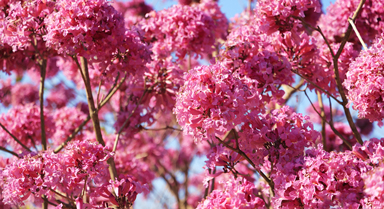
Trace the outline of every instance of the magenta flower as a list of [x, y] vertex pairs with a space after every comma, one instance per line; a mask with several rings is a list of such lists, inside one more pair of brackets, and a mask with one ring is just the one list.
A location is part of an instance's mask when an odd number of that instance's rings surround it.
[[348, 95], [349, 103], [354, 109], [359, 111], [358, 114], [359, 118], [368, 118], [371, 122], [375, 121], [379, 121], [379, 125], [383, 125], [382, 120], [384, 117], [384, 77], [382, 73], [384, 69], [384, 42], [383, 36], [375, 40], [375, 43], [367, 50], [362, 51], [355, 61], [351, 63], [350, 68], [347, 74], [347, 78], [343, 84], [346, 89], [348, 89]]
[[215, 135], [223, 135], [237, 125], [241, 124], [243, 120], [249, 111], [254, 111], [259, 112], [263, 111], [262, 105], [261, 96], [253, 86], [254, 82], [248, 82], [240, 79], [219, 64], [214, 65], [198, 67], [191, 70], [185, 76], [185, 83], [177, 96], [174, 112], [180, 125], [184, 127], [184, 133], [192, 136], [198, 141], [205, 139], [215, 139]]

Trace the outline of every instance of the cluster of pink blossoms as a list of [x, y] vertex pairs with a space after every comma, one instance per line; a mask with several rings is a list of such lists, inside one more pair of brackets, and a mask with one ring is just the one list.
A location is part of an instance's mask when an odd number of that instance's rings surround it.
[[310, 9], [314, 9], [314, 12], [321, 13], [321, 5], [319, 0], [297, 0], [299, 1], [292, 0], [274, 1], [263, 0], [257, 1], [256, 12], [257, 24], [261, 26], [261, 30], [267, 31], [267, 33], [271, 33], [277, 31], [284, 32], [294, 30], [299, 26], [298, 20], [297, 20], [292, 17], [299, 17], [303, 18], [305, 16], [304, 13]]
[[117, 11], [122, 13], [124, 18], [125, 26], [129, 28], [130, 27], [136, 24], [145, 18], [145, 15], [153, 10], [152, 6], [148, 5], [144, 0], [130, 0], [132, 1], [124, 2], [113, 2], [112, 5]]
[[266, 208], [265, 203], [261, 198], [257, 196], [256, 189], [254, 184], [241, 177], [239, 177], [236, 179], [232, 177], [227, 181], [222, 183], [225, 187], [221, 190], [216, 190], [212, 191], [208, 197], [197, 206], [197, 209], [203, 209], [226, 208], [240, 208], [245, 209], [262, 208]]
[[30, 49], [31, 43], [35, 43], [35, 41], [41, 41], [46, 29], [45, 25], [43, 23], [46, 17], [53, 11], [55, 6], [55, 2], [51, 0], [44, 1], [42, 0], [23, 1], [15, 0], [11, 0], [5, 5], [0, 7], [2, 11], [5, 11], [5, 18], [0, 27], [3, 29], [0, 29], [3, 33], [1, 35], [2, 42], [3, 42], [13, 47], [13, 51], [20, 50], [25, 50]]
[[70, 1], [61, 0], [56, 2], [56, 12], [52, 12], [46, 19], [45, 23], [47, 26], [47, 34], [43, 37], [46, 41], [47, 46], [57, 49], [60, 54], [78, 55], [89, 59], [104, 60], [110, 58], [115, 51], [115, 47], [119, 45], [119, 42], [124, 34], [125, 30], [123, 18], [106, 0], [98, 0], [86, 1], [82, 0]]
[[24, 200], [28, 198], [32, 193], [36, 198], [46, 194], [50, 199], [55, 194], [51, 191], [57, 189], [62, 192], [76, 196], [80, 195], [86, 183], [89, 188], [95, 185], [104, 183], [109, 176], [105, 162], [108, 158], [113, 155], [102, 146], [88, 140], [76, 141], [72, 142], [68, 145], [63, 153], [55, 154], [50, 151], [37, 154], [29, 154], [5, 167], [1, 176], [5, 182], [3, 187], [5, 191], [15, 191], [13, 192], [3, 193], [4, 197], [4, 203], [11, 205], [22, 205]]
[[[32, 103], [28, 103], [30, 104], [13, 106], [7, 113], [0, 116], [0, 123], [4, 125], [8, 130], [9, 132], [13, 133], [16, 138], [21, 142], [28, 147], [32, 147], [37, 144], [41, 143], [40, 113], [40, 107]], [[10, 144], [16, 152], [21, 151], [25, 151], [7, 132], [0, 128], [0, 133], [1, 145], [5, 147]], [[52, 136], [54, 132], [54, 125], [53, 118], [50, 112], [45, 109], [44, 113], [44, 117], [46, 126], [46, 134], [48, 138]]]
[[223, 36], [220, 33], [226, 32], [222, 24], [218, 24], [213, 18], [210, 13], [205, 12], [202, 8], [189, 6], [176, 5], [168, 9], [157, 12], [152, 12], [147, 15], [148, 17], [147, 21], [144, 21], [142, 27], [146, 33], [146, 37], [148, 41], [156, 41], [153, 45], [153, 49], [158, 55], [165, 54], [168, 56], [172, 51], [175, 51], [177, 56], [181, 59], [187, 54], [191, 55], [202, 56], [206, 54], [210, 54], [214, 51], [215, 39], [218, 36]]
[[191, 135], [198, 141], [202, 139], [214, 139], [216, 135], [223, 135], [237, 125], [241, 124], [249, 111], [258, 111], [262, 109], [261, 96], [253, 86], [252, 82], [247, 82], [247, 80], [242, 80], [219, 64], [215, 64], [210, 66], [203, 66], [191, 69], [185, 77], [185, 83], [177, 96], [174, 112], [180, 125], [184, 127], [184, 133]]
[[[360, 0], [338, 0], [333, 4], [331, 3], [327, 10], [326, 14], [323, 14], [320, 18], [317, 24], [319, 25], [323, 32], [325, 36], [330, 42], [335, 43], [340, 43], [349, 25], [348, 18], [352, 17], [360, 2]], [[364, 4], [362, 10], [356, 19], [355, 24], [359, 31], [363, 39], [366, 43], [370, 44], [376, 35], [383, 32], [384, 24], [384, 9], [383, 11], [384, 3], [381, 1], [371, 0], [367, 0]], [[356, 49], [360, 49], [361, 45], [356, 35], [353, 32], [349, 41], [355, 44]], [[317, 35], [319, 40], [323, 40], [318, 32]]]
[[376, 39], [374, 44], [367, 50], [362, 51], [358, 57], [350, 65], [349, 71], [347, 73], [347, 78], [344, 82], [344, 87], [349, 91], [347, 96], [354, 109], [359, 111], [358, 116], [361, 118], [366, 118], [371, 121], [379, 121], [379, 125], [383, 123], [381, 121], [384, 117], [384, 76], [382, 72], [384, 69], [384, 45], [383, 34], [381, 37]]
[[352, 152], [348, 151], [342, 153], [328, 152], [324, 151], [320, 144], [317, 149], [313, 148], [306, 151], [306, 156], [297, 158], [293, 161], [288, 162], [284, 165], [276, 165], [275, 173], [271, 176], [275, 184], [275, 196], [272, 198], [274, 207], [284, 207], [288, 208], [297, 207], [320, 208], [339, 207], [358, 208], [360, 205], [360, 201], [364, 196], [364, 186], [362, 174], [372, 169], [368, 164], [356, 157]]
[[239, 134], [240, 138], [239, 140], [240, 148], [250, 157], [257, 167], [264, 166], [267, 170], [270, 162], [275, 164], [278, 162], [290, 162], [298, 156], [302, 156], [306, 147], [310, 147], [313, 146], [319, 136], [318, 132], [314, 130], [312, 123], [307, 122], [310, 118], [307, 116], [303, 116], [302, 114], [294, 113], [292, 109], [287, 106], [285, 106], [280, 109], [272, 111], [272, 114], [261, 115], [259, 116], [250, 114], [248, 121], [241, 127]]
[[268, 102], [270, 99], [278, 100], [283, 97], [284, 91], [277, 89], [276, 86], [283, 84], [291, 84], [293, 81], [293, 75], [291, 71], [291, 65], [285, 57], [278, 54], [273, 51], [273, 48], [269, 47], [266, 41], [267, 37], [256, 32], [257, 27], [247, 26], [243, 26], [234, 30], [229, 34], [225, 43], [224, 42], [225, 49], [220, 52], [220, 60], [223, 66], [238, 74], [242, 77], [255, 81], [255, 88], [262, 89], [263, 91], [263, 99]]
[[3, 105], [7, 107], [7, 106], [11, 105], [15, 106], [18, 105], [22, 105], [30, 103], [33, 103], [39, 99], [39, 96], [37, 86], [33, 85], [34, 84], [18, 83], [20, 82], [13, 84], [12, 86], [10, 79], [4, 80], [0, 80], [0, 86], [1, 84], [0, 91], [0, 100]]

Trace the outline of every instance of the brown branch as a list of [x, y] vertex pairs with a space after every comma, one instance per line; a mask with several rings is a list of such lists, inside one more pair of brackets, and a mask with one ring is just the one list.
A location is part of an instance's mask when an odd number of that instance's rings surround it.
[[[363, 144], [363, 142], [360, 133], [359, 133], [353, 120], [349, 109], [345, 106], [348, 104], [348, 100], [344, 91], [341, 81], [338, 66], [338, 60], [343, 50], [345, 45], [349, 39], [350, 36], [352, 31], [352, 27], [350, 23], [348, 27], [348, 28], [338, 50], [336, 54], [333, 58], [334, 68], [335, 77], [337, 85], [340, 95], [342, 99], [342, 104], [346, 117], [354, 135], [357, 141], [361, 144]], [[361, 10], [365, 2], [365, 0], [361, 0], [359, 4], [357, 9], [356, 9], [352, 18], [350, 20], [355, 21]]]
[[[41, 76], [40, 79], [39, 97], [40, 105], [40, 114], [41, 132], [41, 136], [42, 148], [43, 150], [47, 150], [47, 143], [45, 127], [44, 112], [44, 86], [46, 74], [47, 61], [48, 60], [44, 59], [41, 64], [40, 67]], [[47, 203], [46, 205], [48, 205]]]
[[314, 106], [307, 93], [306, 92], [305, 90], [304, 92], [306, 96], [310, 102], [311, 105], [315, 111], [322, 119], [323, 120], [329, 125], [330, 125], [330, 126], [333, 131], [338, 137], [342, 139], [342, 140], [349, 148], [350, 149], [352, 150], [352, 146], [341, 134], [341, 133], [336, 130], [333, 124], [330, 124], [326, 119], [326, 118], [321, 117], [321, 115]]
[[96, 114], [91, 114], [91, 118], [96, 136], [96, 140], [103, 146], [105, 146], [105, 143], [102, 137], [99, 118], [98, 117], [97, 110], [95, 106], [93, 98], [92, 91], [88, 69], [88, 65], [87, 61], [84, 57], [80, 57], [81, 65], [80, 72], [81, 70], [84, 76], [84, 78], [83, 79], [86, 91], [88, 104], [90, 114], [96, 112]]
[[13, 155], [17, 157], [18, 158], [20, 158], [18, 154], [14, 152], [3, 147], [0, 147], [0, 151], [1, 150], [8, 153]]
[[326, 90], [322, 88], [310, 80], [304, 76], [297, 72], [292, 70], [292, 72], [293, 72], [298, 75], [302, 78], [306, 80], [308, 82], [314, 86], [318, 89], [325, 93], [326, 94], [330, 97], [334, 99], [337, 102], [342, 105], [342, 102], [336, 98], [330, 93]]
[[[326, 123], [324, 119], [326, 118], [325, 115], [325, 113], [323, 103], [322, 97], [320, 92], [318, 90], [317, 93], [318, 101], [321, 112], [322, 125], [322, 129], [321, 133], [322, 135], [323, 149], [326, 150], [326, 132], [325, 127]], [[331, 109], [330, 111], [332, 111]]]
[[[54, 150], [54, 153], [57, 153], [61, 151], [78, 133], [78, 132], [82, 130], [82, 129], [91, 118], [91, 117], [90, 113], [85, 120], [73, 131], [61, 145]], [[127, 76], [127, 74], [125, 74], [125, 77], [121, 79], [121, 80], [117, 86], [116, 85], [116, 80], [115, 83], [106, 97], [100, 104], [98, 110], [100, 110], [104, 105], [108, 103], [108, 102], [124, 82]], [[96, 112], [91, 113], [94, 114], [96, 114]]]
[[[273, 197], [275, 195], [274, 190], [274, 182], [265, 175], [262, 171], [257, 169], [255, 164], [254, 163], [239, 147], [235, 148], [232, 147], [223, 141], [226, 139], [224, 137], [222, 141], [219, 137], [216, 136], [216, 139], [222, 144], [229, 149], [234, 151], [236, 152], [246, 159], [251, 165], [251, 166], [255, 168], [255, 169], [260, 175], [268, 184], [271, 188], [272, 194]], [[232, 130], [228, 131], [226, 135], [227, 136], [230, 134], [228, 133], [232, 131], [236, 131], [232, 129]]]
[[348, 18], [348, 21], [352, 27], [355, 32], [355, 33], [358, 38], [364, 49], [364, 50], [368, 50], [367, 46], [363, 40], [357, 28], [354, 23], [354, 21], [350, 18]]

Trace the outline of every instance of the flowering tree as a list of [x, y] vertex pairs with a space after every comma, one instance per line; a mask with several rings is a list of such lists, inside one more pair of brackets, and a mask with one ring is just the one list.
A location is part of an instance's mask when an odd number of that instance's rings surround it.
[[[0, 149], [4, 154], [0, 161], [0, 208], [18, 208], [24, 205], [46, 208], [132, 208], [139, 193], [149, 200], [153, 194], [168, 193], [174, 197], [174, 205], [163, 202], [161, 196], [153, 203], [157, 207], [186, 209], [199, 208], [384, 208], [384, 139], [370, 138], [375, 121], [382, 127], [384, 116], [384, 0], [338, 0], [323, 13], [320, 0], [260, 0], [255, 3], [249, 0], [249, 7], [234, 19], [228, 20], [215, 0], [179, 0], [178, 4], [157, 12], [143, 0], [131, 0], [127, 2], [110, 2], [106, 0], [0, 0], [0, 72], [9, 75], [0, 81]], [[311, 103], [304, 114], [298, 113], [297, 104], [286, 105], [293, 95], [303, 96]], [[206, 157], [203, 172], [194, 172], [196, 159]], [[160, 178], [166, 185], [160, 188], [153, 182]], [[318, 96], [316, 101], [309, 95], [308, 91]], [[350, 108], [358, 112], [357, 118]]]

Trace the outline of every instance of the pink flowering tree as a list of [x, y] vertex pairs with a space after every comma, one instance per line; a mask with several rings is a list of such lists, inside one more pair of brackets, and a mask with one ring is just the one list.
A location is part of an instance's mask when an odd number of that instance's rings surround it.
[[30, 207], [47, 209], [126, 208], [143, 208], [145, 203], [155, 208], [384, 208], [384, 137], [378, 135], [384, 120], [384, 0], [337, 0], [323, 12], [321, 0], [246, 1], [249, 7], [231, 20], [221, 11], [223, 2], [215, 0], [180, 0], [168, 8], [158, 10], [143, 0], [131, 0], [124, 2], [113, 2], [105, 0], [0, 0], [0, 171], [0, 208]]

